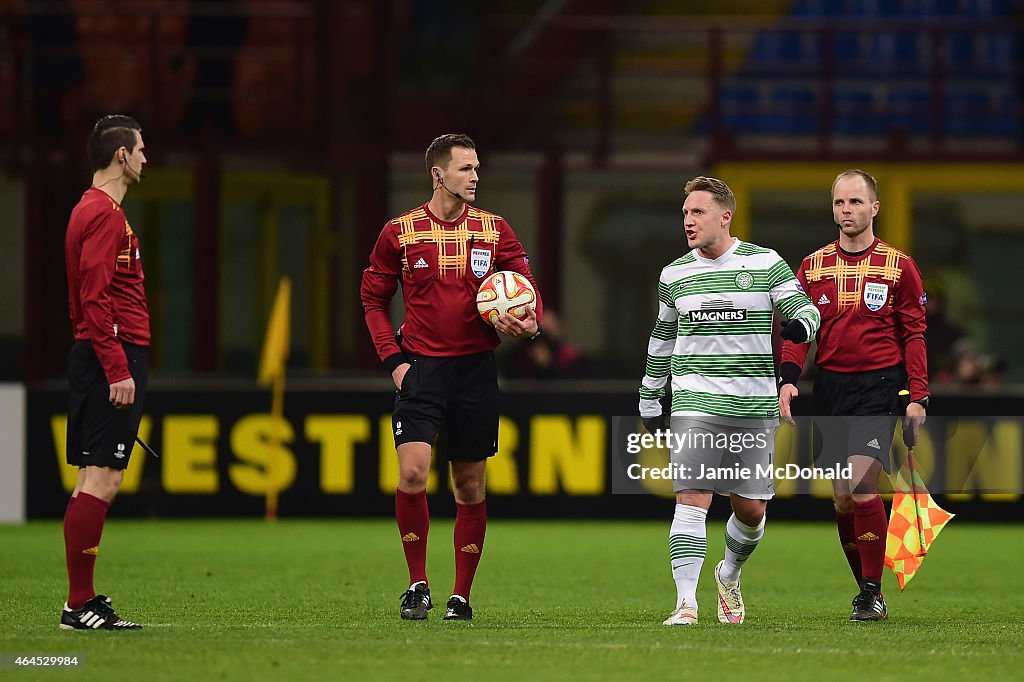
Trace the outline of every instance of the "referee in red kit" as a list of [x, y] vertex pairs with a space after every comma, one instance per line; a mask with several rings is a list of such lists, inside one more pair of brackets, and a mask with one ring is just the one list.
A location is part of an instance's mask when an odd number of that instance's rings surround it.
[[[815, 415], [826, 418], [815, 422], [822, 435], [822, 455], [852, 466], [852, 480], [833, 479], [833, 489], [839, 538], [860, 590], [853, 602], [852, 621], [878, 621], [887, 618], [887, 608], [880, 590], [887, 530], [887, 514], [877, 486], [880, 467], [889, 473], [891, 443], [900, 406], [898, 392], [907, 385], [911, 401], [906, 410], [906, 423], [916, 434], [925, 419], [929, 400], [925, 332], [925, 296], [920, 271], [911, 257], [875, 237], [873, 221], [879, 210], [876, 179], [862, 170], [850, 169], [839, 174], [832, 185], [832, 213], [839, 230], [838, 239], [804, 258], [796, 275], [822, 316], [816, 356], [817, 375], [814, 386]], [[788, 340], [783, 343], [779, 403], [781, 417], [793, 425], [791, 406], [809, 346]]]
[[70, 314], [75, 340], [68, 357], [69, 407], [66, 456], [68, 464], [79, 468], [77, 481], [65, 512], [64, 533], [69, 590], [59, 624], [62, 629], [134, 631], [142, 626], [117, 616], [108, 597], [95, 592], [93, 578], [107, 513], [122, 482], [138, 432], [147, 387], [150, 328], [139, 242], [120, 205], [129, 187], [141, 181], [147, 160], [139, 122], [126, 115], [108, 115], [97, 121], [87, 140], [87, 153], [93, 172], [92, 184], [71, 213], [65, 237], [65, 252]]
[[[487, 518], [485, 494], [485, 461], [497, 453], [499, 415], [497, 373], [493, 352], [500, 341], [496, 332], [530, 341], [539, 337], [542, 308], [540, 296], [524, 321], [503, 313], [491, 328], [477, 312], [476, 295], [481, 283], [495, 271], [510, 270], [522, 274], [536, 287], [526, 253], [506, 219], [475, 207], [480, 165], [474, 140], [463, 134], [445, 134], [434, 139], [425, 153], [425, 166], [434, 187], [430, 200], [390, 220], [381, 230], [362, 278], [361, 295], [367, 325], [380, 358], [397, 390], [392, 422], [399, 467], [399, 479], [396, 494], [396, 517], [411, 582], [401, 598], [401, 619], [424, 620], [432, 606], [426, 566], [429, 513], [426, 492], [433, 443], [439, 431], [444, 430], [456, 510], [454, 531], [455, 583], [446, 607], [444, 620], [471, 620], [470, 592], [484, 543]], [[406, 314], [397, 343], [391, 323], [390, 306], [400, 284]]]

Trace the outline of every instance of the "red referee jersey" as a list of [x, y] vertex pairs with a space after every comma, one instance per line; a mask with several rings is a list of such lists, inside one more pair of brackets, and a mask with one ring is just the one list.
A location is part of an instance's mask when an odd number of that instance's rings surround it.
[[[370, 255], [370, 265], [363, 273], [361, 295], [366, 321], [379, 357], [383, 362], [399, 353], [389, 315], [390, 302], [401, 282], [406, 315], [402, 328], [403, 349], [415, 354], [439, 357], [453, 357], [493, 350], [500, 342], [496, 331], [479, 316], [476, 306], [476, 293], [482, 280], [496, 271], [509, 270], [521, 273], [537, 288], [529, 267], [529, 259], [510, 226], [502, 217], [467, 205], [462, 215], [451, 223], [433, 215], [425, 204], [393, 219], [384, 226]], [[540, 320], [542, 306], [538, 292], [537, 315]]]
[[131, 377], [121, 341], [144, 346], [150, 343], [149, 317], [143, 284], [144, 276], [140, 258], [139, 242], [118, 203], [101, 190], [91, 187], [72, 211], [65, 239], [65, 255], [69, 293], [69, 307], [75, 340], [90, 340], [110, 384]]
[[[911, 399], [916, 400], [929, 394], [927, 372], [925, 332], [926, 327], [925, 308], [926, 299], [919, 270], [911, 257], [876, 238], [869, 249], [855, 257], [843, 253], [835, 241], [804, 258], [796, 275], [820, 313], [821, 319], [815, 363], [831, 372], [861, 372], [905, 364]], [[803, 367], [809, 345], [784, 341], [781, 362], [791, 362]]]

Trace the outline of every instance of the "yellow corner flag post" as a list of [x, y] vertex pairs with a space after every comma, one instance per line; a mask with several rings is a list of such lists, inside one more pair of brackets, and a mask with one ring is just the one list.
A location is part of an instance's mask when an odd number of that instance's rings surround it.
[[[271, 413], [275, 427], [271, 429], [270, 445], [273, 450], [279, 445], [280, 435], [276, 427], [283, 419], [283, 405], [286, 369], [286, 361], [289, 353], [291, 320], [290, 311], [291, 287], [290, 279], [285, 275], [280, 281], [271, 310], [259, 366], [258, 381], [261, 386], [272, 386], [272, 400]], [[279, 492], [271, 482], [272, 478], [268, 476], [266, 495], [266, 518], [271, 521], [277, 518]]]

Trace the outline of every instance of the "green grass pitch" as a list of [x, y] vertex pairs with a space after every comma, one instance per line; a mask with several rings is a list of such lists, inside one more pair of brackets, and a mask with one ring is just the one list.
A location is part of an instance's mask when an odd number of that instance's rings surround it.
[[[97, 589], [111, 595], [122, 616], [148, 625], [143, 631], [124, 633], [61, 631], [56, 626], [66, 593], [61, 528], [58, 522], [34, 522], [22, 527], [0, 527], [0, 654], [77, 654], [89, 678], [161, 680], [276, 679], [530, 679], [682, 679], [701, 674], [707, 679], [952, 679], [993, 680], [1015, 678], [1024, 666], [1023, 544], [1018, 526], [983, 526], [952, 522], [942, 533], [920, 573], [901, 595], [888, 571], [884, 582], [891, 620], [868, 624], [847, 622], [855, 588], [830, 523], [768, 523], [766, 537], [745, 568], [743, 585], [748, 617], [741, 627], [718, 624], [712, 570], [723, 553], [722, 520], [709, 524], [709, 546], [699, 589], [700, 625], [667, 628], [660, 623], [675, 603], [667, 556], [668, 504], [664, 522], [533, 522], [492, 519], [472, 598], [476, 619], [471, 622], [444, 622], [441, 615], [453, 580], [451, 521], [437, 519], [431, 525], [429, 563], [435, 607], [428, 622], [401, 622], [397, 608], [407, 577], [396, 527], [388, 520], [176, 521], [110, 521], [105, 531], [97, 572]], [[6, 669], [0, 677], [31, 679], [72, 674]]]

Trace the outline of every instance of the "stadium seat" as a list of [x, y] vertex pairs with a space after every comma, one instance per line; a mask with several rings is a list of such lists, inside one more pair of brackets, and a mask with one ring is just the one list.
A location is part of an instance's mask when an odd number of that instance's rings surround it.
[[728, 130], [739, 132], [744, 131], [752, 117], [757, 116], [759, 95], [755, 87], [728, 85], [722, 88], [720, 106], [724, 127]]
[[887, 129], [887, 122], [881, 114], [873, 92], [864, 90], [841, 90], [833, 93], [833, 111], [832, 128], [834, 133], [845, 135], [876, 135], [883, 134]]
[[849, 17], [868, 17], [877, 15], [879, 5], [886, 0], [838, 0], [832, 4], [836, 8], [833, 10], [834, 16]]
[[912, 31], [882, 31], [873, 33], [870, 37], [867, 57], [869, 66], [882, 71], [890, 71], [894, 68], [903, 71], [917, 69], [928, 64], [927, 50], [921, 50], [921, 37], [919, 33]]
[[977, 58], [979, 70], [984, 69], [990, 73], [1002, 76], [1013, 76], [1015, 69], [1015, 55], [1019, 53], [1020, 42], [1018, 36], [1011, 32], [990, 32], [978, 36]]
[[828, 3], [823, 0], [796, 0], [793, 4], [789, 13], [792, 16], [805, 17], [817, 17], [826, 16], [825, 11], [825, 7]]
[[773, 133], [808, 134], [815, 133], [818, 127], [817, 96], [814, 90], [791, 86], [785, 86], [776, 88], [770, 95], [768, 109], [755, 118], [748, 127], [753, 128], [752, 132]]
[[1017, 126], [1016, 115], [1018, 108], [1014, 91], [1006, 89], [963, 89], [949, 92], [946, 99], [946, 114], [945, 121], [947, 134], [971, 137], [998, 137], [1015, 135]]
[[934, 11], [937, 16], [943, 17], [956, 16], [960, 11], [960, 4], [959, 0], [933, 0], [934, 4]]
[[945, 35], [946, 55], [947, 64], [952, 68], [956, 68], [974, 65], [975, 57], [975, 35], [973, 31], [966, 30], [949, 32]]
[[759, 32], [749, 60], [753, 64], [762, 64], [767, 63], [789, 66], [793, 65], [808, 66], [816, 64], [819, 58], [818, 42], [815, 34], [798, 31], [781, 31], [770, 30]]
[[[848, 29], [833, 32], [831, 48], [836, 83], [832, 97], [832, 130], [840, 135], [864, 136], [901, 132], [912, 136], [933, 133], [932, 99], [927, 84], [933, 63], [931, 37], [926, 27], [913, 31], [900, 27], [883, 31], [853, 22]], [[942, 115], [944, 133], [953, 136], [1015, 136], [1019, 107], [1014, 91], [1016, 61], [1021, 39], [1010, 30], [979, 31], [967, 28], [944, 34], [941, 55], [946, 66]], [[721, 105], [726, 129], [766, 134], [813, 133], [818, 128], [817, 79], [813, 74], [821, 59], [821, 37], [814, 32], [768, 29], [757, 34], [746, 64], [738, 73], [800, 76], [799, 66], [808, 68], [803, 83], [788, 77], [783, 86], [733, 85], [723, 91]], [[912, 19], [933, 18], [995, 19], [1009, 15], [1010, 0], [794, 0], [788, 14], [795, 17]], [[884, 76], [889, 88], [883, 92], [873, 88], [868, 80]]]
[[886, 109], [888, 116], [888, 128], [892, 130], [901, 131], [911, 135], [930, 134], [932, 129], [932, 118], [931, 97], [929, 92], [920, 90], [893, 89], [888, 92], [886, 99]]
[[854, 64], [858, 64], [863, 60], [862, 51], [863, 40], [860, 33], [852, 31], [848, 32], [837, 32], [833, 37], [833, 54], [837, 68], [841, 68], [846, 65]]
[[1007, 0], [959, 0], [956, 4], [954, 13], [962, 17], [983, 19], [996, 17], [1006, 14], [1009, 8]]

